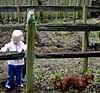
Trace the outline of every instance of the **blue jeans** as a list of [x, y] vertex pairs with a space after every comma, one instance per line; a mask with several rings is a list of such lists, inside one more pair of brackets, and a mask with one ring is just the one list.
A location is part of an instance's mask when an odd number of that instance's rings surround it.
[[21, 81], [22, 77], [23, 65], [16, 65], [18, 66], [14, 65], [8, 65], [8, 79], [6, 84], [6, 88], [7, 87], [11, 88], [13, 86], [14, 76], [16, 76], [16, 86], [20, 86], [22, 83], [22, 79]]

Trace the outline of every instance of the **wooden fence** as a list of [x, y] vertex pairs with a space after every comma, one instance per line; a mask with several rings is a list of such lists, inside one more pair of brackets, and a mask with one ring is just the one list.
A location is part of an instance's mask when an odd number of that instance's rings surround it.
[[[35, 13], [37, 21], [42, 22], [48, 22], [49, 20], [60, 19], [65, 19], [70, 17], [74, 19], [73, 20], [77, 18], [82, 18], [82, 11], [78, 11], [78, 10], [82, 10], [82, 7], [84, 3], [84, 0], [22, 0], [20, 3], [20, 0], [13, 0], [9, 2], [8, 0], [2, 1], [4, 0], [1, 0], [0, 3], [1, 3], [0, 12], [1, 19], [6, 20], [7, 18], [7, 22], [9, 20], [17, 20], [19, 22], [24, 23], [26, 18], [27, 10], [26, 8], [34, 8], [36, 9], [36, 12]], [[97, 1], [98, 0], [89, 0], [86, 2], [86, 6], [90, 6], [89, 7], [88, 17], [91, 17], [91, 12], [95, 14], [97, 13], [95, 12], [99, 12], [100, 8], [97, 8], [100, 7]], [[97, 7], [95, 7], [92, 9], [92, 5], [94, 5], [93, 2], [96, 2]], [[57, 11], [55, 12], [50, 13], [50, 9], [52, 11]], [[49, 8], [45, 7], [46, 4], [47, 7], [47, 5], [51, 7]], [[58, 6], [58, 8], [54, 7], [53, 9], [53, 6]], [[42, 10], [46, 10], [47, 11], [42, 11]], [[7, 12], [8, 13], [3, 13], [3, 12]], [[10, 12], [14, 12], [15, 13], [10, 13]], [[42, 7], [40, 6], [44, 6], [44, 7]], [[65, 8], [68, 7], [67, 9]], [[8, 8], [7, 10], [5, 9]], [[52, 8], [51, 6], [52, 4]], [[97, 16], [96, 14], [95, 16]], [[27, 7], [26, 6], [27, 4]]]
[[[93, 30], [93, 31], [96, 30], [100, 30], [100, 26], [99, 25], [97, 26], [98, 25], [92, 26], [94, 25], [91, 26], [90, 24], [89, 26], [87, 25], [84, 26], [80, 26], [79, 29], [78, 26], [70, 26], [70, 29], [72, 29], [68, 31], [71, 31], [75, 29], [75, 28], [79, 30], [78, 31], [83, 27], [86, 28], [82, 30], [82, 31], [86, 30], [86, 33], [85, 31], [83, 34], [83, 41], [82, 45], [83, 43], [82, 51], [85, 51], [83, 52], [78, 53], [64, 54], [49, 54], [39, 55], [38, 53], [38, 57], [43, 58], [41, 57], [46, 58], [56, 57], [55, 58], [59, 57], [57, 58], [62, 57], [64, 58], [67, 57], [65, 58], [70, 57], [74, 57], [72, 56], [79, 57], [85, 57], [84, 66], [83, 67], [84, 73], [87, 69], [87, 60], [88, 56], [91, 57], [96, 56], [97, 58], [100, 54], [100, 52], [96, 52], [96, 50], [93, 54], [93, 52], [88, 53], [90, 52], [84, 52], [87, 51], [87, 45], [88, 41], [87, 43], [88, 35], [87, 31], [89, 30]], [[67, 11], [72, 11], [71, 9], [72, 7], [68, 9], [68, 7], [65, 8], [63, 5], [63, 7], [59, 6], [52, 6], [54, 7], [52, 9], [49, 7], [53, 7], [51, 6], [33, 6], [35, 7], [31, 6], [33, 7], [29, 9], [36, 9], [37, 12], [40, 8], [40, 11], [45, 10], [46, 12], [48, 8], [48, 11], [59, 11], [57, 10], [61, 11], [61, 9], [67, 9]], [[87, 16], [87, 10], [90, 9], [90, 8], [85, 5], [82, 7], [83, 13], [83, 24], [87, 23], [86, 22]], [[26, 89], [28, 89], [27, 93], [33, 93], [29, 91], [33, 90], [32, 89], [32, 85], [31, 87], [29, 83], [27, 84], [28, 88]], [[93, 6], [91, 10], [96, 11], [98, 10], [99, 11], [97, 7], [93, 8]], [[64, 31], [68, 29], [68, 25], [64, 26], [63, 25], [63, 30], [65, 27], [66, 29]], [[77, 8], [76, 6], [73, 6], [74, 7], [73, 10], [74, 11], [78, 9]], [[45, 30], [46, 27], [43, 27], [43, 25], [41, 26], [42, 30]], [[0, 10], [3, 12], [3, 8], [2, 6]], [[31, 25], [30, 31], [34, 31], [32, 29], [32, 27]], [[15, 6], [14, 5], [15, 9], [14, 11], [16, 11], [17, 7]], [[54, 26], [56, 27], [54, 28], [59, 28], [59, 26]], [[47, 26], [50, 30], [50, 25], [48, 27], [48, 24]], [[32, 77], [30, 77], [30, 80], [32, 80]], [[21, 10], [20, 8], [21, 6], [18, 8]], [[6, 9], [11, 10], [9, 8]], [[55, 27], [53, 26], [51, 26], [53, 28]], [[34, 68], [30, 68], [31, 70]], [[95, 54], [92, 56], [90, 55]], [[28, 61], [27, 64], [29, 65], [31, 64], [28, 64]], [[58, 29], [55, 31], [59, 30], [59, 29]], [[25, 10], [27, 11], [26, 8]], [[72, 28], [75, 27], [74, 29]], [[34, 46], [29, 46], [32, 47]], [[93, 28], [91, 27], [93, 26]], [[62, 30], [61, 28], [60, 31], [61, 30]], [[89, 29], [87, 30], [85, 29]], [[31, 39], [30, 41], [32, 41]], [[34, 56], [33, 54], [32, 56]], [[33, 74], [32, 72], [31, 74]], [[29, 81], [29, 78], [28, 79]]]

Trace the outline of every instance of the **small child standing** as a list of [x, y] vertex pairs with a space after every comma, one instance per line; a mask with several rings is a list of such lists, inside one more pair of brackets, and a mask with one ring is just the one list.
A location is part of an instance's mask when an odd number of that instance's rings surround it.
[[[8, 78], [7, 82], [5, 86], [7, 90], [10, 90], [12, 88], [14, 79], [14, 76], [16, 76], [16, 87], [23, 87], [22, 82], [22, 74], [24, 62], [24, 59], [19, 59], [17, 60], [8, 60]], [[26, 51], [27, 47], [23, 42], [23, 38], [24, 40], [23, 35], [23, 34], [21, 30], [14, 30], [12, 34], [11, 41], [7, 44], [3, 45], [5, 46], [1, 48], [1, 52], [11, 51], [15, 51], [19, 53], [23, 51], [23, 50]]]

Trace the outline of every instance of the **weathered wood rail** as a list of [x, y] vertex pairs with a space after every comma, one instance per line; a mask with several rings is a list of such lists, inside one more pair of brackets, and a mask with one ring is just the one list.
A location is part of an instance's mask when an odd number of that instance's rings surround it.
[[48, 53], [40, 54], [36, 54], [36, 58], [80, 58], [93, 57], [100, 57], [100, 51], [87, 51], [83, 52], [81, 51], [79, 52], [75, 52], [61, 53]]
[[25, 54], [26, 53], [11, 53], [13, 54], [9, 53], [4, 53], [6, 54], [2, 53], [4, 54], [0, 54], [0, 60], [11, 60], [20, 59], [24, 58]]
[[[81, 6], [45, 6], [41, 5], [43, 6], [40, 6], [36, 5], [38, 6], [28, 5], [19, 5], [21, 6], [13, 5], [5, 5], [7, 6], [0, 5], [0, 12], [16, 12], [17, 11], [17, 7], [19, 7], [20, 11], [23, 12], [27, 11], [27, 9], [34, 9], [36, 11], [65, 11], [63, 12], [67, 11], [65, 12], [74, 11], [80, 11], [84, 8]], [[100, 6], [86, 6], [88, 10], [88, 11], [93, 12], [100, 12]]]
[[46, 25], [39, 25], [37, 26], [37, 30], [42, 31], [99, 31], [100, 29], [100, 25], [90, 24], [46, 24], [48, 25], [44, 24]]
[[[61, 31], [100, 31], [100, 25], [94, 24], [67, 24], [64, 23], [60, 24], [37, 24], [36, 29], [37, 27], [37, 31], [58, 31], [56, 32]], [[15, 29], [25, 30], [26, 29], [26, 25], [24, 24], [6, 24], [4, 25], [0, 24], [0, 29], [3, 31], [7, 31], [11, 29], [13, 31]]]
[[13, 31], [15, 29], [25, 30], [25, 24], [6, 24], [4, 25], [0, 24], [0, 30], [2, 31], [6, 31], [10, 30]]
[[[35, 53], [35, 57], [38, 58], [59, 58], [57, 59], [62, 58], [80, 58], [93, 57], [100, 57], [100, 51], [83, 51], [85, 52], [81, 51], [79, 52], [75, 52], [61, 53]], [[25, 57], [25, 53], [15, 53], [9, 54], [10, 53], [6, 54], [1, 54], [0, 56], [0, 60], [8, 60], [21, 59]]]

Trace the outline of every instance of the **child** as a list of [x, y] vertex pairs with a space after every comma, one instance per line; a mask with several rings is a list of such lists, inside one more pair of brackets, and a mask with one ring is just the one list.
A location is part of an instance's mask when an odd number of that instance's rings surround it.
[[[8, 60], [8, 78], [7, 82], [5, 86], [7, 90], [10, 90], [12, 88], [14, 79], [14, 76], [16, 76], [16, 87], [23, 87], [22, 82], [21, 78], [22, 80], [22, 74], [24, 62], [24, 59], [19, 59], [17, 60]], [[24, 50], [25, 52], [27, 47], [23, 42], [24, 37], [23, 39], [23, 32], [22, 34], [21, 30], [14, 30], [12, 34], [11, 41], [7, 44], [5, 44], [5, 46], [1, 48], [2, 53], [3, 52], [10, 51], [15, 51], [19, 53], [23, 51]]]

